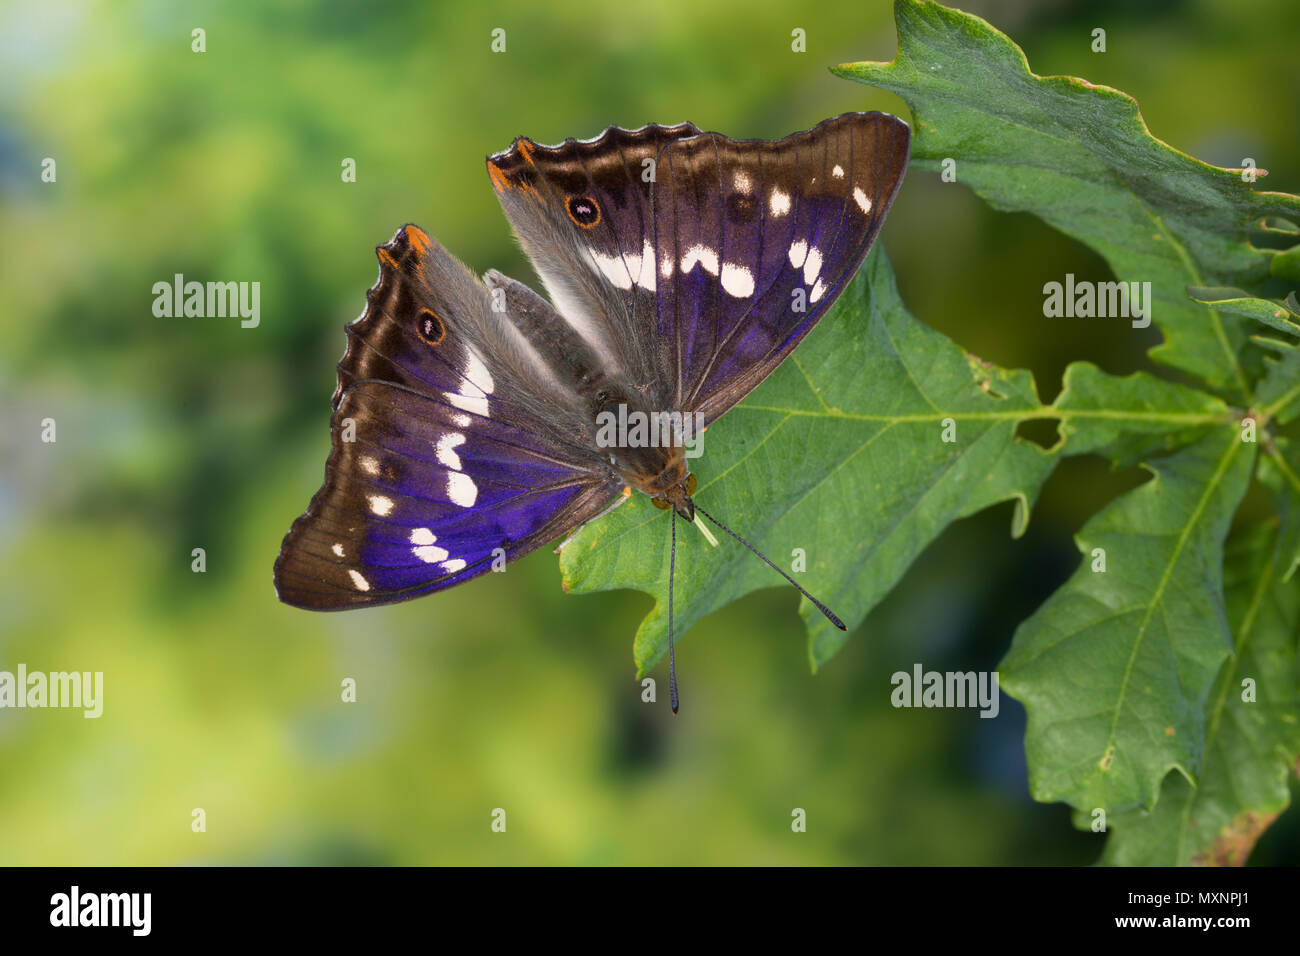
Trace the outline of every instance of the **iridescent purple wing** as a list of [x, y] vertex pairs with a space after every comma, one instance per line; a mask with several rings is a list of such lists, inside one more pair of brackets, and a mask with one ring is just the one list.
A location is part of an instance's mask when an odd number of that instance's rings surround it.
[[653, 196], [656, 253], [658, 257], [656, 335], [673, 346], [670, 375], [674, 383], [674, 409], [702, 412], [712, 422], [744, 397], [781, 363], [836, 299], [864, 259], [901, 183], [909, 151], [909, 126], [887, 113], [845, 114], [780, 141], [734, 141], [712, 133], [668, 143], [660, 154]]
[[488, 160], [488, 170], [505, 212], [561, 314], [605, 357], [611, 369], [636, 382], [658, 410], [702, 411], [710, 422], [732, 407], [778, 366], [835, 300], [865, 257], [900, 184], [908, 158], [909, 128], [887, 113], [845, 114], [780, 141], [736, 141], [686, 125], [629, 131], [611, 127], [600, 138], [545, 147], [524, 138]]
[[333, 443], [324, 484], [286, 536], [275, 566], [275, 585], [282, 601], [302, 608], [332, 610], [398, 601], [458, 584], [569, 532], [616, 502], [621, 490], [590, 441], [585, 424], [561, 386], [539, 369], [509, 322], [492, 310], [490, 290], [419, 229], [408, 225], [378, 251], [382, 269], [361, 318], [348, 327], [349, 346], [340, 364], [332, 424]]

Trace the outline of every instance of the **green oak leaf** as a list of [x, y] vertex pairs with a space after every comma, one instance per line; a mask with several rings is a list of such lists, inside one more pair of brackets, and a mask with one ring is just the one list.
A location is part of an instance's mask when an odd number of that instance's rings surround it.
[[1260, 227], [1264, 232], [1288, 236], [1300, 236], [1300, 225], [1278, 217], [1268, 217], [1260, 223]]
[[1300, 565], [1300, 444], [1279, 436], [1265, 442], [1257, 474], [1261, 482], [1270, 489], [1280, 522], [1278, 548], [1282, 557], [1279, 572], [1280, 580], [1290, 583]]
[[1247, 317], [1275, 330], [1294, 336], [1300, 336], [1300, 313], [1294, 312], [1287, 302], [1280, 303], [1254, 296], [1244, 290], [1222, 287], [1199, 287], [1191, 286], [1185, 291], [1192, 300], [1226, 312]]
[[1267, 370], [1256, 391], [1255, 405], [1265, 417], [1285, 424], [1300, 416], [1300, 351], [1285, 352], [1277, 359], [1265, 359], [1264, 363]]
[[1250, 318], [1290, 337], [1286, 340], [1254, 338], [1259, 342], [1273, 346], [1280, 355], [1267, 357], [1263, 361], [1265, 372], [1254, 393], [1253, 407], [1267, 419], [1276, 419], [1284, 425], [1300, 414], [1300, 341], [1300, 302], [1293, 291], [1281, 302], [1255, 297], [1239, 289], [1189, 287], [1187, 291], [1190, 298], [1217, 309]]
[[1275, 278], [1290, 281], [1300, 280], [1300, 244], [1279, 252], [1273, 257], [1270, 267], [1270, 274]]
[[1018, 628], [1000, 668], [1003, 689], [1024, 703], [1028, 714], [1026, 745], [1032, 794], [1040, 801], [1065, 801], [1086, 814], [1100, 807], [1111, 813], [1136, 805], [1152, 806], [1167, 771], [1176, 768], [1192, 779], [1200, 767], [1204, 737], [1204, 709], [1213, 682], [1231, 646], [1222, 590], [1222, 546], [1233, 514], [1247, 487], [1257, 444], [1242, 441], [1237, 425], [1227, 423], [1173, 454], [1145, 463], [1153, 478], [1105, 506], [1075, 537], [1084, 559], [1072, 577]]
[[[1112, 816], [1103, 862], [1120, 865], [1243, 864], [1261, 833], [1289, 803], [1288, 780], [1300, 751], [1300, 671], [1297, 664], [1296, 636], [1300, 626], [1300, 589], [1281, 580], [1292, 556], [1283, 552], [1276, 523], [1253, 526], [1230, 540], [1225, 551], [1225, 600], [1234, 642], [1232, 654], [1210, 693], [1205, 716], [1205, 756], [1196, 786], [1176, 772], [1166, 777], [1159, 800], [1153, 810], [1132, 809]], [[1248, 680], [1254, 695], [1246, 700]]]
[[1062, 418], [1059, 427], [1066, 454], [1098, 453], [1110, 459], [1116, 467], [1128, 467], [1153, 454], [1166, 452], [1190, 443], [1204, 435], [1207, 428], [1220, 426], [1236, 420], [1227, 405], [1216, 397], [1197, 390], [1166, 382], [1141, 371], [1125, 377], [1110, 376], [1088, 362], [1075, 362], [1066, 368], [1062, 391], [1052, 406]]
[[920, 168], [938, 169], [946, 158], [955, 160], [956, 178], [1000, 210], [1030, 212], [1100, 253], [1121, 282], [1152, 282], [1152, 318], [1166, 339], [1151, 357], [1196, 376], [1243, 404], [1251, 384], [1238, 355], [1248, 339], [1248, 319], [1191, 302], [1184, 293], [1186, 286], [1255, 286], [1268, 277], [1275, 250], [1252, 247], [1248, 235], [1266, 218], [1295, 220], [1300, 212], [1300, 196], [1253, 190], [1240, 171], [1207, 166], [1151, 136], [1132, 96], [1076, 78], [1032, 74], [1022, 49], [980, 18], [930, 2], [895, 0], [899, 47], [895, 61], [843, 64], [836, 74], [899, 93], [910, 105], [916, 123], [911, 162]]
[[[700, 483], [694, 499], [790, 571], [801, 549], [807, 569], [795, 577], [854, 628], [887, 592], [922, 550], [953, 521], [1006, 499], [1017, 501], [1012, 533], [1022, 534], [1032, 505], [1057, 456], [1014, 435], [1018, 420], [1046, 416], [1028, 371], [1004, 371], [970, 356], [950, 340], [916, 321], [901, 304], [888, 260], [877, 247], [839, 301], [793, 355], [753, 394], [706, 431], [703, 456], [691, 463]], [[638, 629], [633, 654], [642, 673], [666, 653], [669, 515], [650, 506], [644, 495], [634, 495], [630, 503], [582, 529], [560, 552], [564, 587], [578, 593], [630, 586], [655, 594], [658, 603]], [[716, 549], [679, 520], [675, 615], [679, 635], [704, 615], [753, 590], [782, 584], [774, 573], [725, 535]], [[841, 648], [846, 637], [804, 599], [800, 608], [809, 628], [809, 657], [814, 669]]]
[[[791, 571], [799, 548], [807, 567], [799, 581], [854, 628], [894, 585], [919, 553], [953, 521], [1008, 498], [1017, 502], [1011, 533], [1021, 534], [1039, 489], [1061, 455], [1099, 451], [1122, 461], [1191, 441], [1236, 420], [1220, 399], [1140, 373], [1118, 379], [1084, 362], [1070, 365], [1055, 405], [1041, 405], [1029, 372], [1004, 370], [976, 358], [908, 314], [900, 299], [884, 252], [874, 251], [857, 278], [814, 332], [768, 381], [706, 432], [703, 457], [691, 464], [700, 481], [695, 500]], [[635, 494], [626, 506], [583, 529], [560, 551], [564, 587], [578, 593], [627, 587], [648, 591], [659, 603], [638, 629], [633, 656], [642, 673], [666, 653], [669, 517]], [[781, 585], [779, 578], [731, 540], [714, 549], [680, 522], [674, 622], [680, 635], [704, 615], [755, 589]], [[800, 608], [809, 629], [809, 658], [814, 670], [840, 649], [846, 638], [805, 601]], [[1062, 441], [1049, 451], [1014, 437], [1020, 421], [1059, 418]], [[953, 442], [942, 440], [950, 420]]]

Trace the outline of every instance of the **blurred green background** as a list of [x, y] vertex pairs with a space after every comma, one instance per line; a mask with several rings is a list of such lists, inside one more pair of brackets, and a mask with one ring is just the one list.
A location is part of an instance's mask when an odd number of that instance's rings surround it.
[[[1017, 623], [1067, 577], [1078, 558], [1070, 537], [1103, 502], [1139, 480], [1090, 458], [1068, 460], [1050, 480], [1023, 540], [1009, 540], [1010, 504], [951, 527], [822, 674], [809, 676], [794, 591], [776, 586], [709, 617], [678, 648], [690, 702], [680, 716], [641, 703], [631, 658], [631, 637], [652, 599], [638, 592], [567, 598], [550, 551], [436, 597], [376, 610], [317, 616], [276, 603], [270, 570], [283, 534], [321, 482], [335, 364], [377, 269], [373, 247], [413, 220], [480, 272], [491, 266], [532, 281], [485, 177], [482, 158], [523, 133], [545, 143], [619, 126], [686, 120], [739, 137], [778, 137], [845, 110], [880, 108], [908, 116], [901, 99], [829, 76], [827, 65], [895, 55], [891, 8], [878, 0], [585, 3], [148, 3], [11, 2], [0, 7], [0, 669], [104, 671], [107, 699], [99, 721], [70, 710], [0, 710], [0, 864], [360, 863], [867, 864], [1091, 863], [1103, 838], [1073, 830], [1065, 807], [1036, 805], [1027, 796], [1020, 706], [1004, 696], [1001, 716], [891, 709], [889, 675], [918, 661], [933, 670], [994, 668]], [[1154, 134], [1205, 160], [1234, 167], [1247, 155], [1271, 171], [1267, 188], [1300, 190], [1295, 46], [1300, 10], [1292, 0], [1124, 3], [966, 2], [1020, 42], [1037, 73], [1073, 73], [1135, 94]], [[1049, 401], [1067, 361], [1086, 358], [1117, 374], [1143, 367], [1156, 334], [1115, 323], [1042, 319], [1041, 284], [1064, 275], [1106, 278], [1099, 258], [1029, 217], [994, 214], [962, 187], [914, 170], [882, 234], [906, 300], [917, 315], [989, 361], [1032, 369]], [[191, 279], [261, 282], [261, 327], [241, 330], [236, 319], [156, 319], [151, 286], [179, 272]], [[1266, 835], [1253, 862], [1300, 860], [1300, 826], [1293, 811]], [[1107, 28], [1108, 52], [1090, 52], [1092, 27]], [[494, 807], [508, 810], [507, 834], [489, 831]], [[343, 678], [357, 679], [358, 703], [339, 701]], [[57, 419], [57, 444], [38, 439], [44, 417]], [[807, 833], [790, 832], [793, 807], [808, 811]], [[192, 548], [206, 548], [207, 573], [191, 573]], [[42, 158], [57, 160], [57, 183], [40, 181]], [[793, 28], [807, 30], [807, 53], [790, 52]], [[342, 158], [356, 159], [357, 183], [341, 182]], [[491, 53], [490, 31], [505, 28], [507, 52]], [[206, 30], [206, 53], [191, 52], [192, 28]], [[194, 807], [207, 811], [207, 832], [191, 832]]]

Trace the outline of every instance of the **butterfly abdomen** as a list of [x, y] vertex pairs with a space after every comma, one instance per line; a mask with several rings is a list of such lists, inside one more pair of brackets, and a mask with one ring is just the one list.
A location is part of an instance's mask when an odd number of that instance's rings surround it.
[[[632, 486], [654, 495], [684, 477], [682, 448], [669, 429], [655, 429], [652, 435], [648, 426], [660, 423], [666, 410], [654, 409], [644, 393], [630, 382], [622, 369], [613, 368], [548, 301], [523, 284], [492, 270], [484, 278], [489, 289], [503, 297], [504, 313], [528, 341], [589, 428], [588, 434], [593, 450]], [[639, 426], [629, 433], [628, 422]]]
[[596, 395], [614, 385], [617, 371], [611, 368], [572, 325], [568, 322], [542, 297], [522, 283], [493, 270], [485, 275], [484, 280], [494, 297], [501, 296], [505, 314], [531, 346], [546, 369], [557, 378], [565, 394], [579, 399], [580, 406], [590, 404]]

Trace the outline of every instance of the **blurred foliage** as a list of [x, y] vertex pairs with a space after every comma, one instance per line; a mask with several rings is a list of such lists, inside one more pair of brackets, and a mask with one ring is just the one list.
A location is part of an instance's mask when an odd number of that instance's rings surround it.
[[[1026, 536], [1008, 541], [1009, 504], [958, 523], [927, 551], [834, 662], [810, 677], [794, 592], [776, 587], [747, 597], [697, 624], [679, 662], [691, 686], [690, 711], [641, 704], [629, 645], [650, 600], [633, 592], [566, 598], [548, 552], [439, 597], [344, 615], [310, 615], [275, 603], [269, 571], [283, 533], [318, 485], [328, 444], [328, 400], [344, 334], [377, 270], [372, 250], [406, 220], [419, 223], [471, 265], [530, 278], [484, 176], [480, 158], [525, 133], [544, 143], [620, 125], [687, 120], [737, 136], [777, 137], [848, 109], [907, 110], [895, 96], [832, 78], [827, 65], [893, 56], [895, 41], [887, 2], [579, 4], [8, 3], [0, 7], [0, 284], [6, 298], [0, 362], [0, 668], [104, 670], [105, 716], [87, 721], [76, 711], [0, 710], [0, 863], [1086, 863], [1098, 856], [1101, 838], [1070, 829], [1067, 809], [1029, 801], [1022, 748], [1023, 711], [1006, 697], [997, 721], [966, 711], [893, 710], [888, 676], [919, 661], [934, 670], [993, 668], [1019, 622], [1067, 578], [1077, 559], [1070, 537], [1102, 503], [1141, 479], [1088, 457], [1066, 462], [1046, 485]], [[1147, 4], [1006, 1], [964, 4], [1016, 37], [1039, 72], [1078, 74], [1134, 94], [1153, 133], [1218, 166], [1254, 157], [1277, 190], [1300, 186], [1293, 40], [1300, 12], [1290, 0], [1260, 0], [1248, 15], [1212, 0]], [[971, 351], [1002, 366], [1032, 369], [1048, 402], [1068, 361], [1087, 359], [1116, 375], [1144, 367], [1154, 333], [1100, 320], [1043, 320], [1040, 288], [1053, 278], [1108, 279], [1104, 261], [1030, 216], [993, 214], [975, 197], [919, 170], [910, 174], [883, 234], [909, 310]], [[261, 282], [261, 326], [242, 330], [235, 319], [156, 319], [151, 287], [174, 276]], [[1300, 827], [1285, 819], [1264, 837], [1253, 862], [1300, 860]], [[489, 832], [492, 808], [507, 808], [508, 834]], [[1108, 29], [1108, 53], [1090, 53], [1090, 30]], [[339, 703], [343, 678], [358, 680], [358, 703]], [[792, 808], [808, 810], [808, 833], [790, 833]], [[207, 549], [208, 572], [190, 573], [191, 548]], [[40, 443], [39, 422], [57, 419], [58, 443]], [[57, 183], [41, 183], [42, 158], [57, 159]], [[207, 810], [207, 833], [190, 832], [192, 808]], [[793, 28], [807, 30], [807, 54], [790, 52]], [[507, 52], [489, 51], [492, 28], [507, 30]], [[358, 182], [340, 182], [343, 158], [356, 158]], [[193, 28], [206, 30], [206, 53], [190, 52]]]
[[[1070, 802], [1087, 830], [1094, 811], [1160, 804], [1153, 813], [1116, 820], [1106, 857], [1141, 862], [1246, 860], [1259, 834], [1286, 806], [1300, 748], [1300, 680], [1294, 657], [1300, 619], [1282, 570], [1298, 561], [1300, 484], [1281, 447], [1300, 395], [1299, 351], [1290, 337], [1267, 342], [1253, 332], [1300, 332], [1283, 318], [1289, 305], [1241, 298], [1241, 290], [1214, 290], [1213, 310], [1189, 297], [1189, 283], [1239, 282], [1262, 294], [1290, 277], [1287, 264], [1298, 252], [1253, 245], [1296, 237], [1258, 227], [1300, 220], [1300, 196], [1254, 188], [1254, 158], [1239, 161], [1253, 173], [1207, 165], [1151, 137], [1132, 96], [1073, 77], [1036, 76], [1015, 42], [980, 18], [929, 0], [896, 0], [899, 53], [892, 62], [847, 64], [832, 72], [901, 93], [912, 109], [917, 130], [911, 167], [933, 171], [953, 162], [959, 180], [1000, 211], [1029, 211], [1098, 252], [1121, 280], [1141, 280], [1146, 290], [1144, 314], [1165, 338], [1149, 357], [1210, 384], [1239, 407], [1229, 411], [1218, 398], [1142, 374], [1105, 379], [1091, 363], [1068, 365], [1057, 401], [1062, 454], [1100, 452], [1121, 468], [1140, 461], [1152, 478], [1093, 515], [1075, 538], [1083, 559], [1067, 583], [1018, 628], [1000, 668], [1005, 691], [1026, 706], [1030, 790], [1039, 800]], [[1261, 449], [1260, 481], [1276, 477], [1278, 559], [1263, 563], [1236, 546], [1228, 554], [1244, 565], [1224, 567], [1224, 540], [1255, 471], [1255, 449]], [[1247, 612], [1229, 614], [1224, 578], [1249, 581]], [[1265, 688], [1257, 700], [1228, 696], [1225, 680], [1250, 677]], [[1241, 427], [1257, 418], [1263, 434], [1246, 441]], [[1095, 28], [1092, 50], [1105, 52], [1106, 30]], [[1193, 419], [1207, 432], [1196, 442], [1185, 435]], [[1184, 784], [1201, 782], [1191, 797]]]

